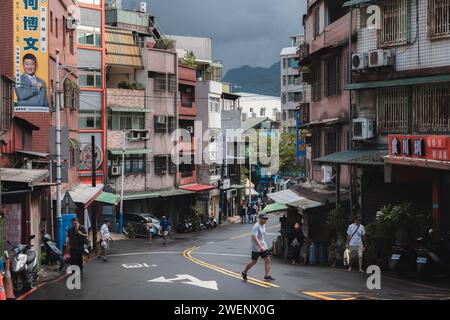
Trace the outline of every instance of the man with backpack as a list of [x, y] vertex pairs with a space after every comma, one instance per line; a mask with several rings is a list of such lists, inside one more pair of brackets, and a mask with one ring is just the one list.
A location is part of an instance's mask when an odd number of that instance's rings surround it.
[[353, 256], [358, 255], [359, 269], [360, 273], [364, 272], [362, 267], [363, 263], [364, 246], [367, 242], [366, 241], [366, 235], [364, 226], [360, 222], [361, 219], [360, 216], [355, 216], [353, 219], [353, 223], [348, 227], [347, 232], [347, 237], [346, 248], [350, 251], [349, 258], [349, 267], [348, 272], [352, 272], [352, 262]]

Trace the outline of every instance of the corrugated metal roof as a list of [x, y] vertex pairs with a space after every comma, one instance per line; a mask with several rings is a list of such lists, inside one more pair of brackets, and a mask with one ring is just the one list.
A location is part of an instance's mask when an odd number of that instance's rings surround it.
[[437, 83], [448, 82], [450, 81], [450, 75], [446, 74], [447, 75], [441, 75], [421, 77], [416, 77], [401, 79], [378, 81], [364, 82], [348, 84], [345, 86], [345, 90], [355, 90], [372, 89], [390, 87], [406, 86], [410, 85], [425, 84]]
[[347, 165], [351, 164], [358, 165], [372, 165], [383, 166], [384, 162], [382, 158], [388, 154], [388, 150], [375, 150], [352, 150], [334, 153], [317, 159], [314, 159], [313, 162], [324, 164], [342, 164]]
[[192, 194], [196, 192], [186, 190], [178, 189], [172, 189], [170, 190], [162, 191], [158, 191], [161, 197], [169, 197], [183, 195]]
[[283, 48], [280, 54], [281, 56], [288, 55], [296, 55], [297, 51], [297, 47], [285, 47], [287, 48]]
[[305, 198], [300, 196], [294, 191], [287, 189], [289, 190], [285, 190], [273, 193], [268, 194], [267, 196], [274, 201], [282, 204], [303, 209], [307, 209], [316, 207], [324, 205], [322, 203]]
[[112, 205], [117, 205], [120, 200], [120, 196], [115, 194], [106, 192], [102, 192], [96, 199], [95, 201]]
[[246, 131], [257, 126], [263, 122], [269, 119], [270, 118], [264, 117], [258, 117], [254, 118], [251, 118], [245, 121], [241, 124], [241, 128], [245, 131]]
[[0, 178], [2, 182], [25, 183], [29, 186], [35, 186], [41, 182], [49, 176], [49, 170], [26, 169], [2, 168], [0, 170]]
[[135, 44], [134, 36], [131, 31], [107, 27], [105, 34], [106, 51], [107, 53], [106, 58], [108, 65], [125, 66], [137, 68], [143, 68], [141, 53], [139, 46]]
[[[147, 154], [151, 153], [151, 150], [149, 149], [126, 149], [125, 151], [125, 155], [132, 155]], [[122, 149], [117, 149], [109, 148], [108, 151], [113, 155], [122, 155]]]
[[75, 203], [80, 203], [84, 205], [85, 205], [94, 200], [100, 195], [102, 191], [103, 185], [100, 185], [96, 187], [93, 187], [89, 185], [80, 184], [68, 191], [70, 196]]
[[149, 199], [156, 198], [160, 197], [160, 194], [155, 192], [136, 192], [132, 193], [128, 193], [124, 194], [123, 199], [124, 201], [129, 200], [136, 200]]

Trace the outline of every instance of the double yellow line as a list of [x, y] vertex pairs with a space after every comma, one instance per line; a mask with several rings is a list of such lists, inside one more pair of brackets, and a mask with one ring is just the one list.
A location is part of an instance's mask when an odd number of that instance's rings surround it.
[[[238, 279], [242, 279], [242, 276], [238, 273], [207, 263], [196, 258], [192, 257], [192, 252], [198, 249], [198, 245], [188, 249], [182, 252], [183, 257], [192, 262], [202, 266], [229, 276]], [[263, 281], [254, 278], [248, 277], [247, 283], [248, 282], [258, 286], [266, 288], [279, 288], [278, 285]]]

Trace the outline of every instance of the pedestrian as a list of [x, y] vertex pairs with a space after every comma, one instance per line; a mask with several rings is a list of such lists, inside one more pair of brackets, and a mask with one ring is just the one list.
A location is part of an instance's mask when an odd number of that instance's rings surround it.
[[109, 247], [109, 242], [113, 240], [110, 235], [109, 226], [110, 228], [110, 222], [108, 218], [106, 218], [104, 224], [101, 226], [100, 231], [100, 238], [101, 256], [104, 262], [108, 261], [107, 260], [107, 250]]
[[259, 205], [254, 204], [252, 208], [251, 217], [251, 221], [252, 223], [256, 223], [256, 219], [257, 215], [259, 215], [261, 209]]
[[251, 256], [251, 260], [248, 264], [243, 272], [241, 273], [244, 280], [247, 280], [247, 274], [250, 269], [256, 264], [259, 257], [265, 260], [265, 274], [264, 279], [267, 281], [274, 281], [275, 279], [271, 277], [270, 272], [270, 253], [268, 249], [267, 243], [265, 241], [265, 235], [266, 231], [265, 226], [269, 218], [267, 214], [264, 213], [259, 216], [259, 222], [254, 224], [252, 230], [251, 245], [251, 249], [252, 253]]
[[163, 238], [163, 243], [165, 246], [168, 236], [169, 236], [170, 226], [169, 220], [168, 220], [166, 216], [163, 216], [160, 222], [160, 233]]
[[151, 244], [152, 242], [153, 223], [151, 219], [152, 218], [148, 218], [146, 223], [147, 237], [148, 243]]
[[295, 223], [292, 231], [288, 237], [288, 242], [292, 251], [292, 257], [291, 262], [293, 265], [300, 262], [300, 257], [301, 249], [303, 246], [304, 240], [304, 236], [301, 223]]
[[73, 218], [71, 222], [72, 222], [72, 227], [68, 230], [67, 235], [68, 240], [67, 243], [67, 248], [70, 253], [70, 265], [77, 265], [80, 269], [80, 273], [83, 274], [83, 255], [84, 247], [88, 240], [87, 239], [88, 235], [85, 227], [80, 224], [78, 218]]
[[363, 258], [364, 246], [367, 242], [366, 241], [366, 235], [364, 226], [360, 223], [361, 217], [358, 215], [353, 218], [353, 223], [348, 227], [347, 232], [347, 236], [346, 247], [350, 253], [348, 273], [352, 271], [352, 262], [353, 256], [357, 255], [359, 264], [359, 270], [362, 274], [363, 270], [362, 266], [363, 262]]
[[241, 218], [241, 223], [244, 224], [245, 224], [246, 217], [247, 211], [247, 207], [245, 202], [242, 202], [239, 214]]
[[253, 212], [253, 206], [251, 205], [247, 211], [247, 219], [248, 223], [253, 223], [253, 218], [252, 220]]

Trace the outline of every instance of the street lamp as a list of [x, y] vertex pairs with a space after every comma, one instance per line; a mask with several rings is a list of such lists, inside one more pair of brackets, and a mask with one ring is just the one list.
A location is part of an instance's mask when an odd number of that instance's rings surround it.
[[93, 67], [64, 65], [60, 65], [60, 51], [58, 48], [56, 52], [56, 104], [55, 108], [56, 126], [55, 130], [56, 136], [56, 191], [57, 195], [56, 204], [57, 238], [57, 244], [59, 249], [62, 250], [64, 236], [63, 233], [63, 224], [61, 210], [62, 212], [62, 206], [61, 201], [62, 197], [61, 192], [61, 116], [60, 112], [61, 94], [62, 93], [60, 83], [60, 69], [72, 69], [64, 77], [62, 81], [63, 82], [76, 70], [92, 70]]

